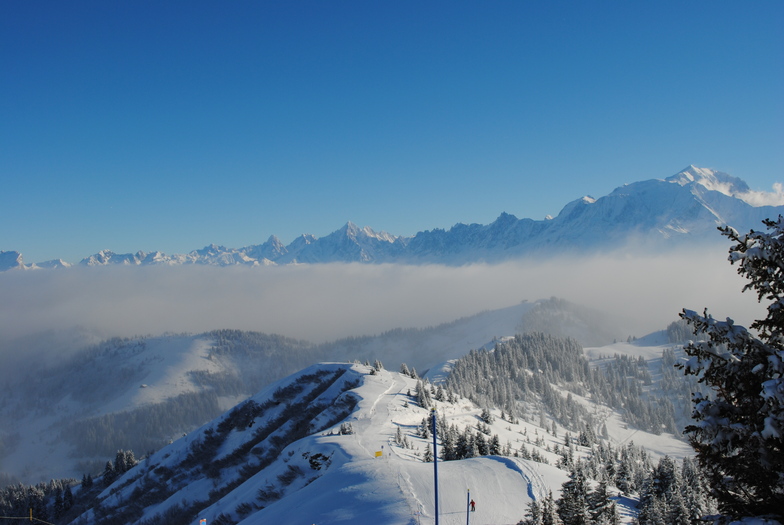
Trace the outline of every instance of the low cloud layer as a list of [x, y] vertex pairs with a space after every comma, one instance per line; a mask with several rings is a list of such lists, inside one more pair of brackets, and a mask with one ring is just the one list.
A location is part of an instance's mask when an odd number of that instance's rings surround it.
[[554, 296], [632, 320], [637, 336], [667, 326], [683, 307], [700, 310], [706, 307], [718, 318], [730, 316], [746, 324], [765, 312], [751, 293], [740, 294], [744, 281], [726, 260], [726, 250], [717, 249], [688, 255], [632, 256], [618, 254], [574, 259], [520, 261], [493, 265], [476, 264], [462, 267], [338, 264], [258, 268], [172, 267], [145, 267], [73, 268], [61, 271], [10, 271], [0, 274], [0, 333], [6, 342], [33, 333], [81, 326], [107, 336], [157, 335], [166, 332], [200, 332], [221, 328], [263, 331], [319, 342], [354, 335], [376, 334], [396, 327], [426, 327], [483, 311]]

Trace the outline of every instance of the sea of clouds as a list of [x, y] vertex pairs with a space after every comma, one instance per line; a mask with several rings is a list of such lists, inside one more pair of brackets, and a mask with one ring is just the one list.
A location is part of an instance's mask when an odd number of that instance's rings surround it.
[[0, 274], [3, 299], [0, 303], [0, 330], [3, 352], [24, 352], [23, 338], [37, 333], [68, 330], [77, 327], [102, 337], [148, 335], [185, 332], [196, 333], [223, 328], [253, 330], [321, 342], [349, 336], [378, 334], [389, 329], [432, 326], [484, 311], [555, 296], [632, 321], [638, 336], [663, 328], [677, 317], [682, 308], [708, 311], [720, 319], [729, 316], [744, 325], [765, 313], [752, 293], [740, 293], [745, 282], [728, 262], [726, 250], [705, 249], [688, 254], [632, 255], [622, 252], [582, 258], [530, 259], [498, 264], [472, 264], [467, 266], [328, 264], [269, 267], [77, 267], [60, 270], [10, 271]]

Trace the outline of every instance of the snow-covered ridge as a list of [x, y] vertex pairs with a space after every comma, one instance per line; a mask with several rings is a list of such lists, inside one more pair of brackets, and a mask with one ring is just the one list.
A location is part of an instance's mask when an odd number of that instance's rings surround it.
[[752, 191], [743, 180], [725, 173], [704, 168], [699, 168], [692, 165], [679, 173], [665, 180], [683, 186], [698, 185], [709, 191], [719, 192], [727, 196], [739, 199], [754, 207], [769, 206], [784, 206], [784, 186], [780, 183], [773, 184], [773, 192]]
[[[561, 466], [565, 432], [546, 421], [543, 427], [532, 420], [504, 419], [499, 410], [485, 411], [464, 397], [431, 401], [444, 424], [492, 441], [500, 448], [496, 453], [449, 461], [439, 461], [438, 508], [434, 486], [433, 464], [426, 461], [433, 439], [421, 434], [422, 421], [430, 417], [430, 410], [419, 402], [420, 381], [409, 375], [360, 364], [322, 363], [305, 369], [265, 389], [209, 423], [179, 439], [115, 478], [112, 484], [96, 479], [94, 506], [77, 516], [80, 523], [97, 523], [106, 517], [130, 524], [162, 516], [193, 515], [210, 523], [368, 523], [387, 524], [432, 522], [437, 508], [443, 524], [465, 523], [469, 498], [477, 502], [471, 520], [484, 523], [517, 523], [531, 501], [544, 501], [552, 490], [556, 498], [569, 473]], [[650, 440], [654, 457], [666, 454], [677, 457], [686, 450], [685, 444], [663, 435]], [[634, 514], [632, 500], [611, 487], [610, 492], [623, 522], [628, 523]], [[626, 447], [629, 431], [609, 417], [607, 422], [613, 446]], [[592, 448], [576, 444], [570, 446], [576, 459], [592, 454]]]
[[[600, 198], [586, 196], [566, 204], [558, 215], [541, 220], [521, 219], [504, 212], [492, 224], [457, 224], [448, 230], [438, 229], [421, 231], [412, 237], [398, 236], [348, 222], [341, 228], [322, 238], [304, 234], [286, 246], [274, 235], [262, 244], [236, 248], [213, 245], [184, 254], [168, 255], [160, 251], [119, 254], [107, 249], [87, 257], [78, 264], [84, 266], [126, 265], [131, 266], [170, 265], [259, 266], [305, 263], [347, 262], [424, 264], [429, 263], [456, 265], [477, 262], [495, 262], [535, 254], [598, 250], [628, 242], [661, 248], [677, 246], [679, 242], [721, 242], [715, 227], [729, 225], [741, 231], [760, 228], [761, 221], [784, 213], [784, 186], [776, 184], [773, 192], [752, 191], [742, 179], [715, 170], [690, 166], [671, 177], [627, 184]], [[61, 261], [25, 265], [19, 252], [0, 252], [0, 271], [12, 269], [63, 268], [69, 265]]]

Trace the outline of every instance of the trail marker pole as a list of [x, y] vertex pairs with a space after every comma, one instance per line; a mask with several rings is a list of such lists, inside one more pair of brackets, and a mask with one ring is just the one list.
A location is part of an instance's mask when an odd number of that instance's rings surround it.
[[437, 426], [436, 413], [435, 409], [431, 409], [431, 417], [433, 433], [433, 452], [434, 474], [434, 485], [435, 507], [435, 525], [439, 525], [438, 490], [438, 480], [437, 465], [438, 461], [437, 444]]

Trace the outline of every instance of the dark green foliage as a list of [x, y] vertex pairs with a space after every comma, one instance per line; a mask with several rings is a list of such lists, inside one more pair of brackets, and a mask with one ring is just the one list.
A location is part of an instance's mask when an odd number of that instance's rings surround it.
[[663, 431], [676, 432], [673, 404], [666, 398], [655, 398], [644, 393], [644, 389], [652, 383], [647, 361], [618, 355], [604, 363], [601, 368], [591, 368], [579, 344], [574, 340], [562, 339], [539, 333], [527, 333], [497, 344], [492, 352], [473, 350], [455, 363], [446, 383], [447, 389], [470, 399], [480, 405], [496, 406], [514, 420], [521, 402], [541, 403], [546, 411], [560, 424], [576, 431], [587, 424], [592, 428], [599, 425], [588, 411], [570, 396], [564, 398], [554, 384], [580, 395], [590, 394], [596, 402], [604, 403], [621, 411], [627, 421], [636, 427], [657, 434]]
[[63, 430], [62, 437], [73, 444], [78, 453], [86, 456], [99, 455], [111, 458], [118, 447], [128, 450], [155, 450], [163, 446], [168, 442], [160, 436], [181, 434], [222, 413], [215, 392], [200, 392], [183, 394], [158, 404], [141, 407], [127, 412], [109, 414], [94, 418], [73, 422]]
[[303, 472], [299, 466], [295, 465], [287, 465], [287, 469], [284, 473], [277, 476], [278, 480], [284, 487], [289, 485], [298, 477], [302, 476]]
[[224, 513], [222, 513], [217, 516], [211, 521], [212, 525], [236, 525], [237, 521], [234, 520], [231, 516]]
[[34, 485], [13, 484], [0, 489], [0, 522], [3, 517], [14, 517], [19, 518], [28, 516], [31, 508], [35, 519], [45, 521], [60, 520], [68, 516], [75, 503], [71, 487], [78, 484], [77, 480], [71, 479], [60, 479]]
[[588, 507], [589, 489], [588, 481], [582, 467], [579, 466], [570, 472], [569, 480], [562, 485], [562, 496], [557, 502], [558, 514], [564, 525], [587, 525], [591, 522], [591, 518]]
[[615, 503], [610, 497], [607, 487], [607, 482], [601, 481], [595, 490], [589, 493], [588, 500], [588, 504], [589, 512], [592, 522], [597, 525], [620, 525], [620, 517]]
[[432, 450], [430, 443], [428, 443], [427, 442], [425, 451], [423, 457], [423, 462], [430, 463], [428, 462], [433, 462], [434, 458]]
[[236, 512], [238, 516], [242, 517], [248, 514], [253, 510], [253, 506], [247, 503], [241, 503], [235, 508], [235, 512]]
[[743, 289], [755, 291], [759, 301], [769, 301], [766, 318], [751, 323], [756, 336], [730, 319], [718, 321], [706, 312], [701, 315], [685, 309], [680, 316], [691, 325], [701, 340], [692, 342], [683, 349], [691, 358], [679, 367], [709, 387], [710, 392], [694, 394], [693, 424], [685, 428], [699, 461], [708, 476], [713, 496], [717, 499], [725, 521], [764, 516], [784, 521], [784, 310], [784, 220], [780, 215], [777, 220], [763, 221], [769, 231], [741, 235], [730, 227], [720, 228], [722, 234], [735, 243], [729, 250], [731, 263], [738, 263], [738, 273], [749, 280]]
[[488, 425], [493, 423], [494, 422], [494, 418], [491, 413], [489, 409], [485, 408], [484, 408], [481, 413], [480, 418], [484, 423], [488, 424]]
[[422, 408], [428, 409], [432, 407], [432, 400], [430, 390], [424, 383], [421, 379], [417, 380], [416, 389], [416, 397], [417, 401]]
[[643, 481], [640, 493], [639, 514], [637, 520], [638, 525], [687, 525], [700, 523], [704, 516], [715, 512], [715, 504], [707, 496], [703, 475], [689, 458], [684, 459], [685, 469], [681, 470], [671, 458], [665, 456]]
[[307, 453], [303, 453], [303, 457], [304, 457], [308, 460], [310, 467], [314, 470], [321, 470], [322, 466], [326, 465], [328, 466], [331, 460], [331, 456], [327, 456], [321, 453], [311, 454]]
[[282, 497], [282, 492], [276, 488], [277, 487], [271, 484], [267, 484], [262, 488], [258, 490], [257, 494], [257, 498], [260, 502], [265, 503], [269, 503], [277, 500]]
[[685, 321], [680, 319], [669, 324], [666, 329], [667, 338], [668, 342], [674, 344], [687, 342], [694, 337], [693, 331]]

